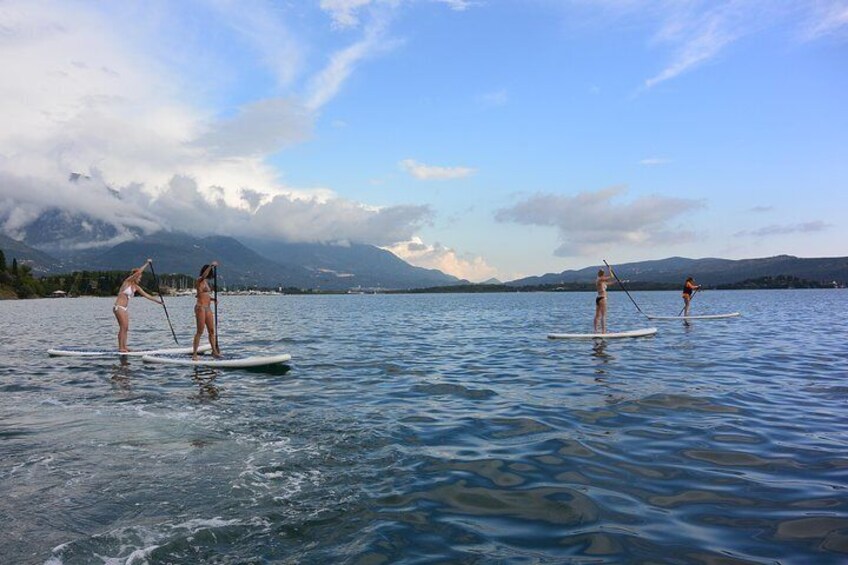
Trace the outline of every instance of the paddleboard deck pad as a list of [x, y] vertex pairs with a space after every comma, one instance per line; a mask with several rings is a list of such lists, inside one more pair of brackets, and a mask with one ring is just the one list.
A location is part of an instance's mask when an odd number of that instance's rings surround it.
[[602, 333], [552, 333], [548, 334], [548, 338], [553, 339], [604, 339], [627, 338], [632, 338], [650, 336], [657, 333], [657, 328], [646, 328], [642, 329], [634, 330], [624, 332]]
[[185, 366], [193, 366], [227, 368], [242, 368], [266, 366], [284, 363], [291, 360], [291, 355], [287, 354], [280, 354], [268, 356], [258, 356], [238, 358], [228, 358], [226, 357], [218, 359], [210, 356], [204, 356], [195, 361], [189, 358], [171, 355], [162, 355], [156, 354], [143, 356], [142, 361], [149, 363]]
[[738, 311], [737, 312], [722, 314], [702, 315], [678, 316], [659, 316], [647, 315], [647, 318], [651, 320], [701, 320], [724, 319], [738, 317], [741, 315]]
[[[78, 347], [60, 347], [48, 349], [47, 353], [51, 356], [92, 357], [116, 357], [121, 356], [142, 357], [146, 355], [170, 355], [191, 354], [193, 351], [192, 347], [150, 349], [144, 350], [135, 350], [127, 352], [122, 352], [115, 350]], [[212, 348], [209, 344], [198, 347], [198, 352], [210, 352]]]

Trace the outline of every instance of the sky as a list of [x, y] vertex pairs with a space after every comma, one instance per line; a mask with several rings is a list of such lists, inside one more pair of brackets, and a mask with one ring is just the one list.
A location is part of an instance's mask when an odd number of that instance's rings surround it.
[[[848, 0], [203, 0], [126, 2], [3, 0], [0, 11], [0, 231], [14, 237], [47, 208], [56, 207], [113, 223], [121, 231], [112, 243], [158, 229], [336, 244], [367, 243], [387, 248], [405, 260], [474, 281], [515, 278], [595, 265], [678, 256], [744, 258], [789, 254], [805, 257], [848, 256], [848, 103]], [[87, 182], [68, 182], [70, 172], [83, 174]]]

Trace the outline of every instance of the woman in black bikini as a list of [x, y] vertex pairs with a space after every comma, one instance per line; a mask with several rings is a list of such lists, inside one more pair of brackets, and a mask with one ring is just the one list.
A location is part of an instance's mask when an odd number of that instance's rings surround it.
[[609, 272], [605, 274], [602, 268], [599, 270], [596, 280], [596, 288], [597, 292], [596, 301], [596, 311], [594, 321], [594, 329], [595, 333], [606, 333], [607, 292], [607, 285], [612, 279], [612, 271], [609, 267]]
[[194, 308], [196, 319], [197, 329], [193, 341], [193, 359], [197, 361], [197, 351], [200, 339], [203, 334], [205, 328], [207, 332], [212, 351], [213, 356], [220, 357], [215, 334], [215, 325], [214, 314], [211, 307], [211, 302], [216, 300], [210, 296], [211, 291], [207, 279], [218, 265], [218, 261], [213, 261], [211, 264], [203, 266], [200, 272], [200, 276], [196, 281], [195, 286], [197, 303]]
[[685, 317], [689, 315], [689, 309], [691, 298], [695, 291], [700, 289], [702, 287], [700, 285], [696, 285], [693, 277], [688, 277], [685, 282], [684, 288], [682, 293], [682, 297], [684, 301], [684, 305], [683, 316]]
[[119, 325], [118, 338], [118, 351], [123, 352], [129, 352], [127, 345], [129, 321], [128, 310], [129, 301], [131, 297], [138, 293], [145, 298], [161, 305], [162, 301], [148, 294], [139, 286], [144, 270], [152, 263], [152, 259], [148, 259], [141, 267], [132, 270], [130, 275], [124, 279], [121, 285], [115, 302], [113, 306], [113, 312]]

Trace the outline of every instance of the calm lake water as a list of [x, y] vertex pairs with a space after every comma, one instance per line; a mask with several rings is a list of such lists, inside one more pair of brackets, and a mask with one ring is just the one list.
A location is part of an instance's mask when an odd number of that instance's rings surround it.
[[[4, 563], [485, 563], [848, 563], [848, 291], [756, 291], [702, 292], [692, 302], [696, 313], [742, 312], [742, 318], [697, 322], [645, 322], [622, 292], [610, 295], [610, 331], [656, 326], [660, 331], [652, 338], [599, 341], [551, 341], [546, 333], [590, 331], [594, 300], [586, 293], [221, 297], [221, 349], [232, 354], [290, 352], [292, 364], [263, 372], [148, 366], [137, 360], [48, 358], [46, 348], [59, 345], [113, 347], [116, 327], [108, 298], [0, 302], [0, 560]], [[131, 348], [172, 344], [161, 308], [139, 298], [131, 306]], [[682, 307], [678, 292], [633, 293], [644, 311], [674, 315]], [[193, 299], [173, 298], [166, 303], [182, 344], [191, 340]]]

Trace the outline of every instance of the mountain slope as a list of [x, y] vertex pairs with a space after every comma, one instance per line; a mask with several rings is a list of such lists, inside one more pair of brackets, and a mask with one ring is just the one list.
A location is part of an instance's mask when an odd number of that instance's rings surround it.
[[342, 288], [349, 288], [358, 286], [403, 289], [456, 284], [464, 282], [457, 278], [434, 269], [427, 269], [410, 265], [388, 251], [369, 245], [358, 244], [342, 245], [315, 243], [286, 243], [258, 240], [245, 240], [246, 244], [265, 256], [280, 263], [299, 265], [312, 271], [315, 280], [323, 286], [343, 283]]
[[[57, 209], [47, 209], [20, 232], [25, 243], [60, 258], [58, 268], [49, 267], [42, 272], [112, 269], [124, 270], [139, 265], [148, 255], [156, 260], [157, 271], [195, 274], [203, 263], [217, 257], [221, 262], [220, 277], [229, 272], [229, 284], [268, 286], [285, 286], [330, 290], [344, 290], [355, 287], [397, 289], [450, 285], [465, 282], [436, 270], [412, 266], [391, 253], [375, 246], [359, 244], [342, 245], [254, 240], [242, 242], [226, 237], [199, 238], [182, 233], [163, 231], [145, 235], [141, 228], [120, 227], [80, 214], [71, 213]], [[156, 225], [155, 218], [147, 218], [146, 229]], [[121, 198], [111, 192], [103, 198]], [[72, 182], [83, 182], [87, 179], [72, 178]]]
[[[695, 259], [676, 257], [659, 260], [630, 263], [612, 266], [618, 275], [631, 281], [665, 283], [683, 282], [688, 275], [694, 277], [699, 284], [713, 285], [739, 282], [744, 280], [770, 276], [788, 275], [810, 280], [826, 282], [835, 281], [844, 282], [848, 281], [848, 257], [824, 258], [801, 258], [785, 255], [765, 258], [734, 260], [713, 258]], [[592, 282], [602, 265], [519, 279], [506, 283], [511, 286], [554, 284], [566, 282]]]
[[119, 244], [105, 251], [92, 249], [73, 256], [72, 264], [76, 269], [103, 270], [128, 270], [142, 264], [147, 257], [153, 258], [157, 273], [180, 273], [195, 276], [203, 265], [213, 260], [220, 261], [219, 275], [225, 285], [305, 288], [329, 290], [345, 290], [356, 287], [415, 288], [439, 285], [456, 284], [459, 280], [441, 272], [411, 266], [390, 253], [372, 246], [362, 245], [343, 246], [319, 244], [289, 244], [277, 242], [252, 242], [252, 249], [234, 238], [218, 236], [199, 238], [187, 234], [174, 232], [159, 232], [152, 235]]
[[172, 232], [160, 232], [150, 236], [119, 244], [97, 255], [87, 255], [84, 260], [85, 268], [103, 270], [129, 270], [140, 265], [149, 257], [154, 259], [154, 267], [158, 274], [179, 273], [197, 276], [203, 265], [215, 260], [220, 262], [219, 274], [224, 284], [231, 285], [290, 286], [304, 286], [310, 281], [310, 273], [305, 269], [293, 265], [284, 266], [269, 260], [232, 238], [224, 237], [197, 238], [187, 234]]
[[13, 259], [17, 259], [18, 263], [30, 265], [36, 275], [60, 271], [64, 265], [61, 261], [20, 241], [15, 240], [0, 233], [0, 249], [4, 253], [7, 265], [11, 265]]

